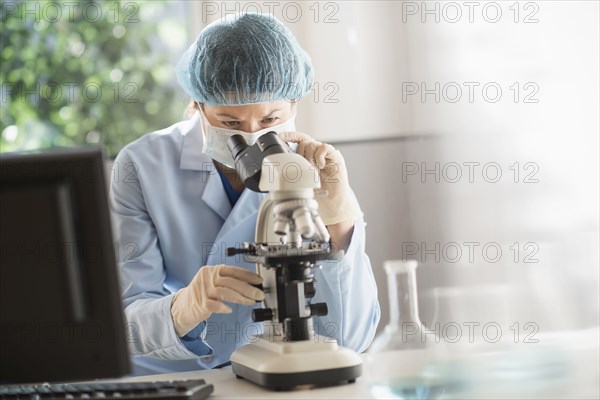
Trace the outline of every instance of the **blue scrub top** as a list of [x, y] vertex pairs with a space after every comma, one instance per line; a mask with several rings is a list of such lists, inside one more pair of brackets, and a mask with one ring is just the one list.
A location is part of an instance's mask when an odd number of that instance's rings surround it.
[[224, 188], [225, 190], [230, 203], [233, 207], [237, 201], [240, 197], [243, 191], [238, 191], [234, 190], [229, 181], [226, 177], [224, 173], [218, 169], [217, 168], [217, 172], [218, 172]]
[[[228, 361], [232, 352], [239, 346], [252, 341], [252, 335], [262, 332], [262, 325], [251, 321], [252, 306], [232, 305], [232, 314], [214, 314], [181, 339], [175, 332], [170, 312], [173, 293], [187, 285], [203, 265], [229, 264], [255, 271], [255, 266], [244, 261], [241, 256], [225, 257], [226, 247], [240, 246], [244, 242], [253, 242], [257, 213], [266, 194], [243, 190], [236, 201], [231, 201], [211, 158], [202, 152], [203, 136], [198, 112], [191, 119], [142, 137], [123, 148], [115, 160], [110, 183], [110, 201], [117, 243], [115, 243], [128, 328], [126, 339], [129, 343], [136, 374], [142, 374], [207, 369]], [[369, 259], [365, 252], [365, 223], [361, 217], [356, 222], [349, 249], [343, 259], [323, 261], [321, 269], [315, 269], [317, 293], [312, 302], [328, 302], [329, 315], [314, 319], [316, 333], [337, 339], [340, 345], [362, 352], [371, 344], [380, 316], [376, 285]]]

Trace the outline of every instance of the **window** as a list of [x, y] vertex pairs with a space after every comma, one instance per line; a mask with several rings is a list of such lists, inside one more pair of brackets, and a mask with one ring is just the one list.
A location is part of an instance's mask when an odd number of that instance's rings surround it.
[[190, 42], [186, 29], [187, 2], [161, 1], [91, 1], [76, 0], [67, 2], [43, 1], [3, 1], [1, 5], [2, 30], [1, 53], [0, 152], [91, 144], [101, 144], [112, 157], [126, 144], [146, 133], [162, 128], [182, 119], [188, 99], [176, 83], [173, 67]]

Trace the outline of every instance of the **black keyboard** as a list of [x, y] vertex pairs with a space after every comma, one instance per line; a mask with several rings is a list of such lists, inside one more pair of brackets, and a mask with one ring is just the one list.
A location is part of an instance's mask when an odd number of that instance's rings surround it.
[[0, 399], [117, 399], [122, 400], [129, 399], [133, 400], [140, 399], [173, 399], [198, 400], [203, 399], [213, 392], [213, 384], [207, 384], [203, 379], [191, 380], [150, 382], [127, 382], [105, 383], [101, 382], [81, 383], [42, 384], [32, 385], [16, 385], [0, 386]]

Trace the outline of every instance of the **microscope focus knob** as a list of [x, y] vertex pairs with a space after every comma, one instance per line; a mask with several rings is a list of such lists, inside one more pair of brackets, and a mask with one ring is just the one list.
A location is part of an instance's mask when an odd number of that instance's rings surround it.
[[265, 308], [263, 309], [253, 309], [252, 314], [252, 320], [255, 322], [260, 322], [273, 319], [273, 310], [269, 308]]
[[326, 316], [328, 313], [327, 303], [316, 303], [314, 304], [310, 304], [311, 317], [312, 316]]

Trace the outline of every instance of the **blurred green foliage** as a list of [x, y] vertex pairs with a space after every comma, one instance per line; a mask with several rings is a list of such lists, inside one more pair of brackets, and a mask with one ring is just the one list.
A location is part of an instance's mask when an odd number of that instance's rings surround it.
[[[165, 1], [140, 2], [111, 0], [107, 1], [3, 1], [1, 7], [2, 17], [1, 54], [0, 152], [97, 143], [104, 145], [109, 155], [115, 155], [121, 147], [145, 133], [159, 129], [181, 119], [187, 101], [177, 90], [171, 63], [167, 59], [165, 48], [169, 46], [157, 33], [159, 23], [145, 18], [143, 8], [151, 5], [154, 13], [169, 6]], [[174, 25], [171, 19], [169, 29]]]

